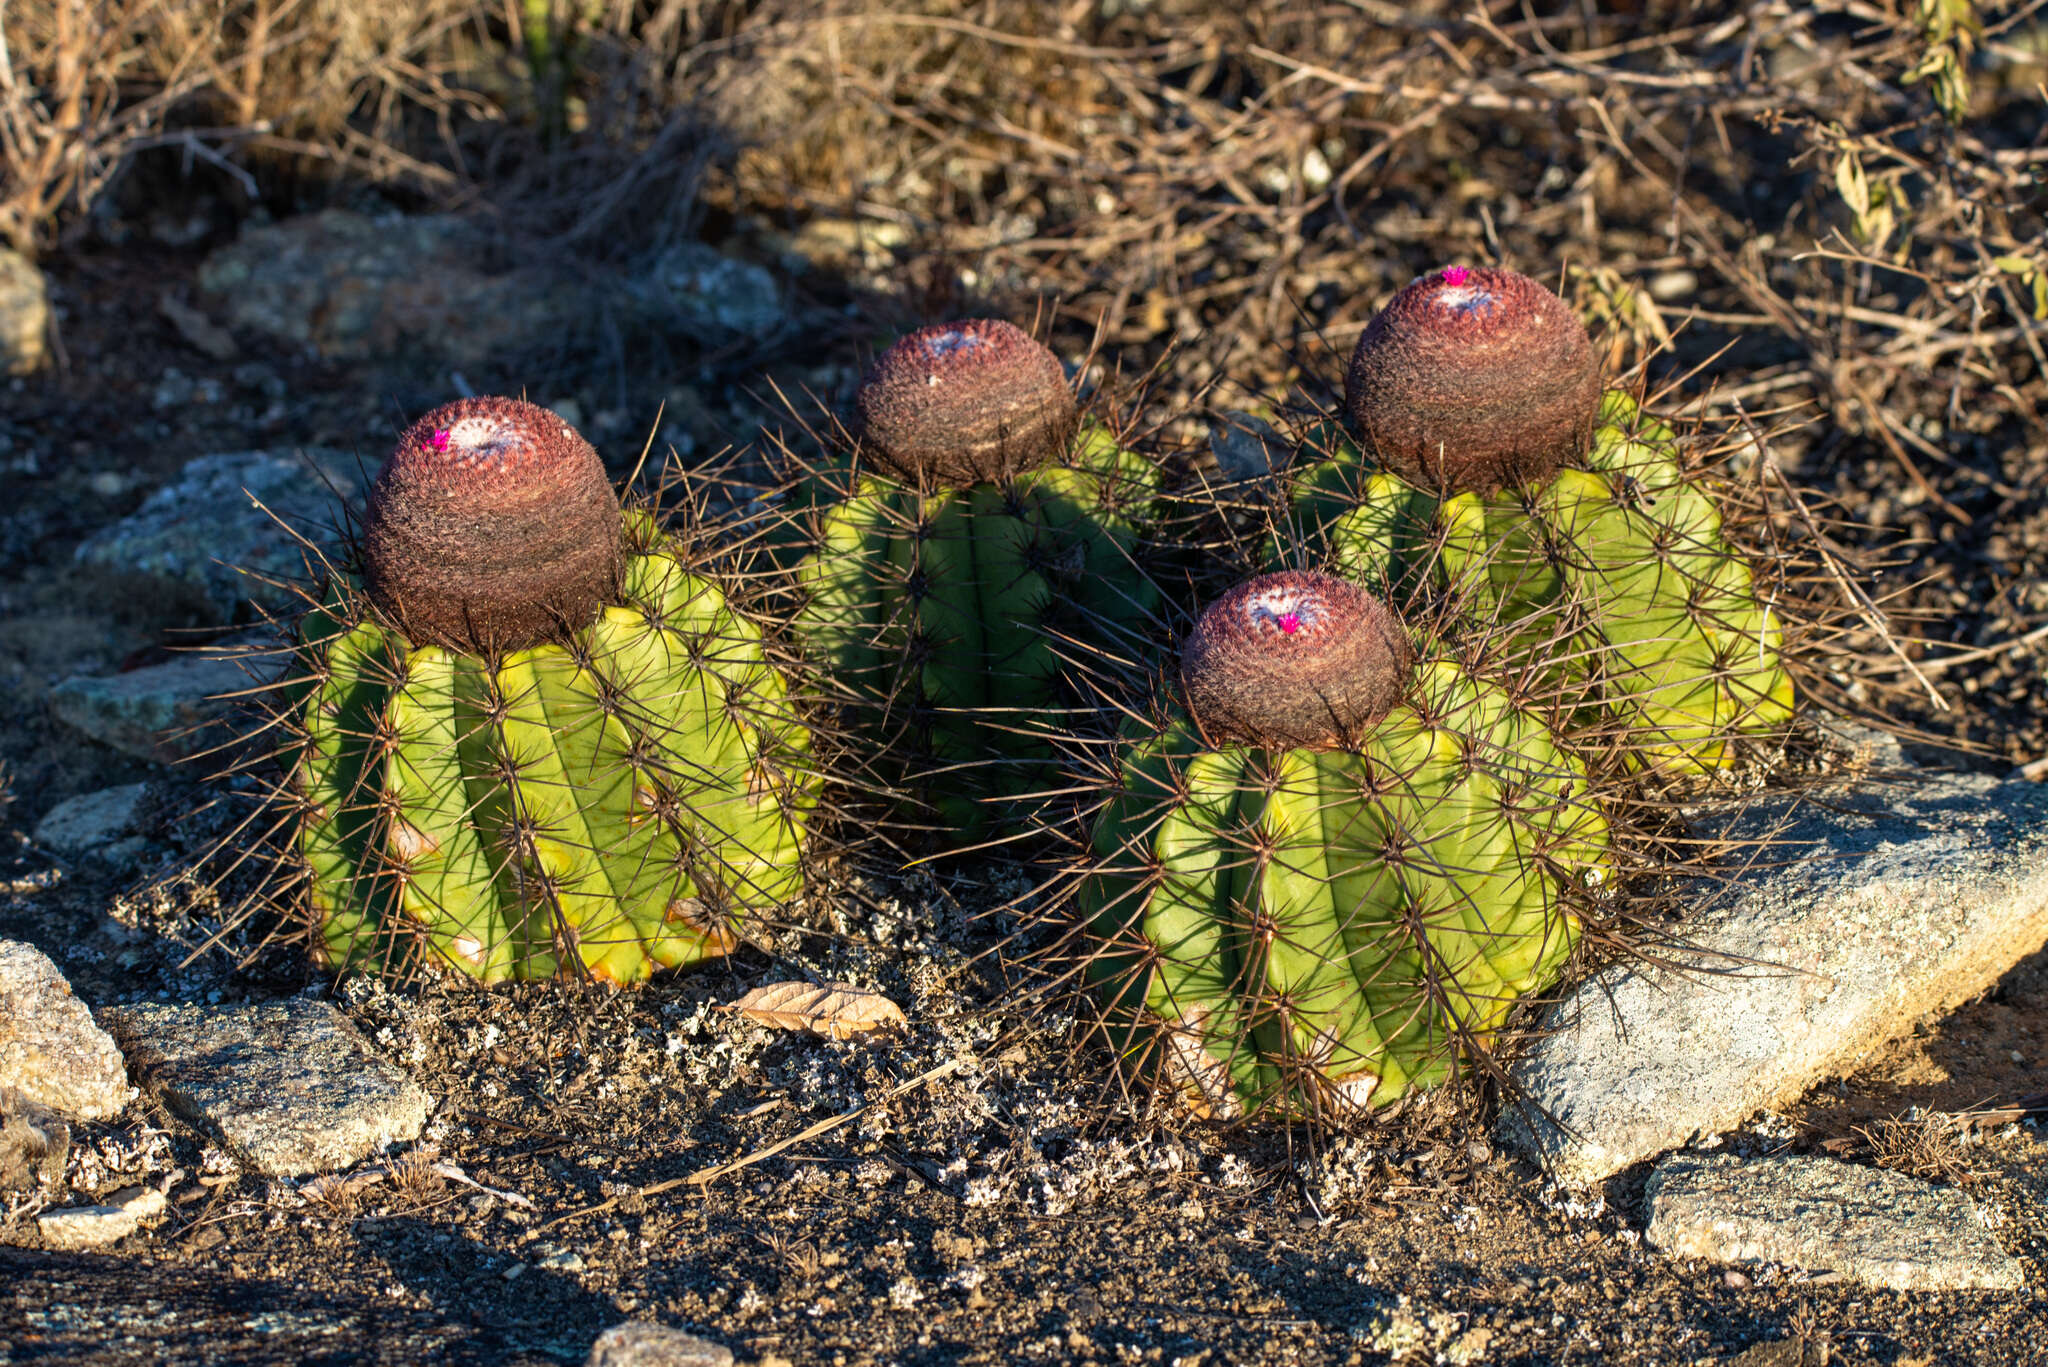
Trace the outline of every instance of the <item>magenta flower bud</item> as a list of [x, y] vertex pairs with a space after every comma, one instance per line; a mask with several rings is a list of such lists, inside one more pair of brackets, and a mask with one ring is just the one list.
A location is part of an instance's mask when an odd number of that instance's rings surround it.
[[1599, 366], [1583, 324], [1557, 296], [1530, 277], [1503, 269], [1450, 267], [1412, 281], [1371, 322], [1357, 344], [1347, 375], [1346, 409], [1360, 437], [1386, 467], [1410, 483], [1444, 495], [1538, 486], [1588, 447], [1602, 394]]
[[902, 338], [882, 355], [862, 384], [857, 399], [864, 450], [881, 470], [904, 482], [931, 487], [954, 487], [1001, 480], [1054, 459], [1064, 451], [1077, 423], [1076, 398], [1057, 357], [1016, 326], [1001, 320], [973, 319], [924, 327]]
[[1230, 590], [1205, 609], [1182, 649], [1181, 679], [1189, 710], [1207, 742], [1235, 741], [1272, 748], [1327, 748], [1352, 743], [1401, 701], [1413, 669], [1414, 653], [1402, 624], [1386, 605], [1352, 581], [1317, 573], [1290, 571], [1256, 577]]
[[559, 638], [594, 620], [605, 603], [617, 600], [623, 569], [622, 512], [595, 449], [557, 415], [532, 403], [499, 397], [461, 399], [433, 410], [407, 430], [381, 469], [370, 492], [362, 545], [366, 591], [411, 640], [487, 655]]

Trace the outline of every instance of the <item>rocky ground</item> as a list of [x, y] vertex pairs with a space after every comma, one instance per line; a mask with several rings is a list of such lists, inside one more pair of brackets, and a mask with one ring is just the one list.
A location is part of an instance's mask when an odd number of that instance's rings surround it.
[[[632, 258], [534, 263], [453, 219], [362, 200], [192, 239], [134, 231], [46, 261], [58, 350], [7, 386], [0, 437], [0, 1243], [0, 1361], [212, 1361], [934, 1363], [961, 1361], [1904, 1364], [2048, 1362], [2048, 866], [2038, 578], [2048, 525], [2036, 332], [1996, 314], [1953, 372], [1936, 366], [1982, 317], [1868, 284], [1848, 303], [1806, 278], [1827, 177], [1791, 177], [1776, 130], [1703, 151], [1687, 198], [1601, 159], [1579, 182], [1471, 129], [1500, 117], [1483, 97], [1429, 154], [1447, 178], [1375, 189], [1372, 251], [1302, 202], [1312, 163], [1290, 150], [1293, 183], [1267, 193], [1260, 147], [1209, 163], [1167, 133], [1056, 125], [1089, 155], [1013, 173], [1005, 209], [971, 225], [867, 208], [788, 224], [734, 207], [701, 235]], [[316, 981], [290, 952], [256, 953], [194, 868], [232, 816], [195, 752], [240, 670], [181, 648], [255, 638], [277, 590], [220, 562], [292, 579], [305, 555], [269, 512], [320, 533], [410, 416], [459, 392], [524, 392], [573, 416], [623, 477], [646, 442], [697, 465], [777, 420], [785, 394], [843, 403], [864, 356], [899, 320], [1067, 290], [1048, 327], [1075, 356], [1103, 317], [1113, 363], [1178, 358], [1148, 427], [1201, 465], [1215, 411], [1306, 379], [1419, 260], [1502, 255], [1556, 274], [1588, 241], [1691, 325], [1657, 369], [1693, 399], [1717, 386], [1684, 371], [1711, 356], [1745, 412], [1784, 403], [1777, 459], [1842, 518], [1845, 550], [1890, 549], [1929, 688], [1909, 691], [1882, 642], [1850, 641], [1833, 683], [1953, 751], [1851, 739], [1858, 785], [1796, 808], [1751, 876], [1687, 904], [1706, 957], [1685, 973], [1618, 965], [1557, 1004], [1517, 1077], [1572, 1133], [1517, 1127], [1447, 1100], [1333, 1137], [1220, 1131], [1122, 1105], [1057, 1013], [1015, 1011], [987, 950], [1029, 880], [996, 863], [833, 882], [804, 914], [821, 932], [620, 995], [553, 985], [484, 992]], [[905, 1026], [837, 1041], [768, 1027], [725, 1009], [756, 985], [803, 977], [854, 983], [899, 1005]], [[1192, 247], [1158, 279], [1101, 280], [1069, 199]], [[5, 346], [34, 351], [32, 276], [0, 261]], [[699, 1342], [596, 1341], [622, 1320], [672, 1327]], [[925, 115], [952, 130], [973, 120], [942, 100]], [[1241, 176], [1247, 208], [1209, 215]], [[1728, 954], [1763, 962], [1730, 981]]]

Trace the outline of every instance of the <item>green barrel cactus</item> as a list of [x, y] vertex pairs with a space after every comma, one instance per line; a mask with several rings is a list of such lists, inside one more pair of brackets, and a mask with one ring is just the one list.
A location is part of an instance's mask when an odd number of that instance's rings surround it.
[[980, 835], [996, 817], [986, 798], [1030, 794], [1052, 779], [1053, 738], [1071, 701], [1061, 679], [1074, 642], [1113, 647], [1141, 629], [1158, 607], [1158, 591], [1139, 567], [1142, 528], [1157, 491], [1156, 470], [1099, 424], [1079, 419], [1075, 397], [1057, 358], [1013, 324], [971, 320], [916, 330], [885, 352], [861, 387], [859, 445], [849, 461], [810, 473], [798, 501], [808, 553], [795, 570], [802, 597], [792, 625], [805, 657], [847, 702], [855, 729], [891, 759], [894, 777], [956, 834]]
[[583, 976], [621, 985], [728, 953], [737, 945], [747, 917], [793, 899], [818, 785], [807, 764], [810, 737], [761, 634], [643, 513], [624, 513], [594, 450], [554, 414], [522, 401], [484, 397], [442, 406], [408, 429], [373, 483], [356, 574], [339, 574], [299, 626], [300, 675], [288, 687], [299, 745], [291, 783], [300, 814], [295, 842], [307, 868], [315, 958], [329, 968], [377, 973], [451, 972], [483, 981]]
[[1418, 661], [1392, 612], [1354, 583], [1328, 575], [1285, 571], [1244, 582], [1208, 607], [1181, 653], [1181, 702], [1155, 723], [1128, 726], [1075, 899], [1083, 961], [1113, 1047], [1127, 1068], [1184, 1095], [1199, 1113], [1224, 1118], [1261, 1113], [1311, 1117], [1384, 1104], [1447, 1079], [1496, 1037], [1515, 1001], [1554, 982], [1580, 936], [1580, 905], [1606, 875], [1608, 827], [1581, 765], [1507, 690], [1445, 657]]
[[1295, 472], [1288, 520], [1295, 539], [1330, 568], [1405, 602], [1430, 589], [1447, 591], [1484, 627], [1505, 633], [1502, 645], [1545, 664], [1554, 679], [1609, 715], [1632, 764], [1675, 774], [1717, 769], [1733, 761], [1732, 739], [1781, 727], [1792, 717], [1793, 688], [1782, 658], [1782, 622], [1756, 591], [1751, 568], [1725, 535], [1722, 513], [1708, 487], [1684, 469], [1675, 434], [1623, 391], [1603, 393], [1586, 330], [1554, 294], [1515, 272], [1453, 267], [1421, 278], [1401, 291], [1362, 336], [1347, 379], [1347, 411], [1365, 453], [1329, 424], [1310, 438], [1322, 457]]

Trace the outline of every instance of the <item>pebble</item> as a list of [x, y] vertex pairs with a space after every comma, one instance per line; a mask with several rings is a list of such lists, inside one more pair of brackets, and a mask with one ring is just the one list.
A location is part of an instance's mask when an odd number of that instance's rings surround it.
[[1593, 1182], [1704, 1135], [1726, 1132], [1760, 1110], [1784, 1108], [1815, 1083], [1846, 1072], [1867, 1051], [1990, 988], [2008, 969], [2048, 941], [2048, 786], [1966, 774], [1826, 792], [1823, 803], [1781, 799], [1754, 803], [1738, 814], [1694, 814], [1699, 833], [1771, 841], [1752, 871], [1724, 883], [1707, 883], [1668, 966], [1623, 962], [1600, 971], [1549, 1010], [1510, 1075], [1527, 1102], [1502, 1118], [1501, 1138], [1571, 1183]]
[[787, 310], [777, 278], [763, 266], [725, 255], [702, 242], [682, 242], [663, 249], [627, 287], [653, 324], [683, 333], [707, 347], [762, 340], [781, 329], [787, 319]]
[[108, 1120], [120, 1114], [134, 1095], [121, 1052], [84, 1003], [77, 999], [57, 966], [35, 946], [16, 941], [0, 940], [0, 1084], [71, 1120]]
[[41, 271], [25, 257], [10, 249], [0, 248], [0, 375], [26, 375], [42, 367], [47, 357], [46, 342], [50, 312], [47, 283]]
[[226, 739], [231, 729], [226, 723], [239, 695], [254, 687], [261, 660], [241, 661], [230, 652], [205, 651], [178, 655], [165, 662], [107, 676], [73, 676], [58, 683], [49, 694], [50, 711], [59, 720], [92, 739], [130, 756], [172, 764], [206, 751]]
[[374, 1054], [348, 1020], [328, 1002], [299, 996], [280, 1001], [226, 1005], [140, 1003], [107, 1008], [102, 1017], [128, 1049], [141, 1079], [176, 1113], [219, 1134], [236, 1156], [260, 1173], [273, 1176], [298, 1176], [347, 1168], [387, 1146], [417, 1139], [431, 1109], [429, 1097], [403, 1070]]
[[734, 1358], [729, 1348], [671, 1327], [642, 1321], [627, 1321], [604, 1331], [593, 1344], [585, 1367], [732, 1367]]
[[1726, 1263], [1779, 1264], [1896, 1290], [2019, 1289], [2024, 1283], [2023, 1269], [1990, 1232], [1980, 1211], [1965, 1195], [1895, 1172], [1822, 1158], [1791, 1155], [1742, 1160], [1733, 1155], [1682, 1153], [1666, 1158], [1649, 1177], [1645, 1192], [1649, 1213], [1646, 1242], [1669, 1255]]
[[148, 844], [137, 833], [146, 809], [149, 784], [137, 783], [90, 792], [62, 801], [41, 819], [32, 834], [35, 845], [67, 857], [92, 859], [107, 864], [129, 864]]
[[341, 508], [358, 496], [363, 482], [355, 456], [323, 447], [300, 452], [245, 451], [201, 456], [187, 463], [173, 479], [153, 492], [134, 513], [98, 531], [75, 550], [74, 563], [107, 577], [126, 591], [143, 590], [164, 598], [165, 604], [203, 613], [213, 622], [224, 624], [248, 617], [243, 605], [272, 609], [288, 606], [294, 597], [266, 580], [306, 583], [320, 576], [325, 567], [311, 557], [300, 537], [331, 550], [337, 543]]
[[46, 1246], [58, 1251], [76, 1251], [101, 1247], [135, 1233], [144, 1221], [161, 1215], [168, 1209], [164, 1194], [152, 1188], [133, 1188], [113, 1198], [108, 1204], [71, 1207], [44, 1212], [37, 1217], [38, 1230]]

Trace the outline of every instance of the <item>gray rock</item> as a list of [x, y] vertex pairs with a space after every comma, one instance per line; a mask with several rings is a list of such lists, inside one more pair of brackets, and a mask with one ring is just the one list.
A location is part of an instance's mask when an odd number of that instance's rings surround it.
[[731, 1367], [735, 1359], [729, 1349], [705, 1339], [663, 1325], [638, 1321], [626, 1321], [605, 1331], [594, 1342], [585, 1367]]
[[1707, 887], [1666, 967], [1629, 962], [1604, 968], [1549, 1011], [1511, 1075], [1529, 1101], [1502, 1119], [1503, 1138], [1573, 1182], [1593, 1181], [1799, 1097], [1812, 1083], [1847, 1071], [1863, 1053], [1910, 1029], [1916, 1018], [1946, 1010], [1989, 989], [2013, 964], [2048, 941], [2048, 787], [1967, 776], [1820, 795], [1822, 801], [1760, 803], [1702, 833], [1747, 842], [1753, 865]]
[[781, 289], [774, 275], [762, 266], [726, 256], [703, 243], [685, 242], [663, 249], [629, 288], [651, 323], [665, 331], [679, 332], [710, 348], [770, 336], [785, 323], [786, 312]]
[[544, 341], [588, 301], [564, 272], [533, 269], [492, 273], [482, 268], [495, 245], [485, 233], [462, 219], [443, 215], [377, 217], [337, 209], [246, 229], [236, 242], [214, 252], [202, 265], [198, 279], [213, 311], [230, 325], [295, 343], [331, 360], [427, 354], [459, 365], [476, 364], [501, 348], [518, 348]]
[[61, 855], [88, 858], [111, 864], [127, 863], [146, 843], [139, 838], [139, 825], [146, 809], [149, 784], [139, 783], [104, 789], [67, 799], [46, 814], [33, 831], [35, 844]]
[[168, 1209], [164, 1194], [152, 1188], [136, 1188], [119, 1195], [107, 1204], [65, 1208], [46, 1212], [37, 1217], [38, 1230], [47, 1248], [63, 1251], [75, 1251], [100, 1247], [135, 1233], [142, 1222], [162, 1215]]
[[52, 715], [93, 739], [135, 757], [169, 763], [193, 756], [226, 740], [231, 728], [226, 723], [239, 695], [256, 686], [264, 660], [241, 660], [231, 653], [196, 652], [177, 656], [167, 662], [108, 676], [76, 676], [62, 681], [50, 691]]
[[1223, 479], [1234, 483], [1264, 480], [1288, 467], [1295, 454], [1283, 436], [1270, 423], [1250, 413], [1230, 410], [1211, 430], [1210, 445]]
[[223, 1006], [143, 1003], [107, 1008], [102, 1019], [125, 1044], [141, 1079], [177, 1113], [218, 1133], [242, 1160], [264, 1175], [295, 1176], [346, 1168], [390, 1144], [417, 1139], [430, 1108], [428, 1095], [402, 1070], [373, 1054], [352, 1025], [329, 1003], [302, 997], [272, 1002]]
[[44, 276], [33, 263], [11, 249], [0, 248], [0, 373], [23, 376], [40, 368], [46, 359], [46, 341], [49, 316], [48, 290]]
[[94, 534], [75, 551], [75, 561], [132, 588], [140, 582], [176, 604], [204, 610], [214, 622], [231, 622], [243, 602], [274, 609], [292, 602], [290, 593], [264, 581], [308, 582], [325, 569], [300, 540], [301, 536], [330, 556], [336, 554], [341, 506], [360, 493], [361, 479], [357, 460], [341, 451], [316, 448], [297, 453], [250, 451], [202, 456], [188, 463], [175, 480], [154, 491], [136, 512]]
[[0, 1087], [10, 1088], [64, 1117], [77, 1120], [103, 1120], [120, 1114], [134, 1094], [121, 1052], [84, 1003], [75, 998], [69, 984], [53, 962], [33, 945], [0, 939]]
[[1669, 1254], [1718, 1262], [1774, 1263], [1807, 1270], [1828, 1270], [1870, 1285], [1898, 1290], [2017, 1289], [2024, 1283], [2023, 1268], [1992, 1236], [1979, 1210], [1965, 1195], [1895, 1172], [1804, 1156], [1766, 1157], [1745, 1162], [1729, 1154], [1686, 1154], [1666, 1158], [1647, 1181], [1647, 1243]]

